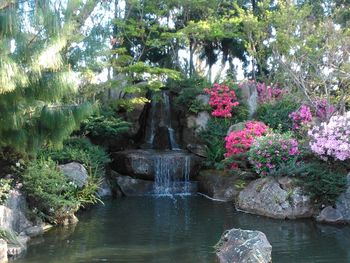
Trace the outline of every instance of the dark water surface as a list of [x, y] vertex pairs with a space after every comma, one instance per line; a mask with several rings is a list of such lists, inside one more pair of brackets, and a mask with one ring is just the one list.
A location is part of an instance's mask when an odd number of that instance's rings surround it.
[[129, 198], [108, 201], [80, 215], [80, 221], [75, 227], [61, 228], [54, 228], [42, 237], [35, 240], [29, 247], [27, 254], [14, 262], [19, 263], [80, 263], [101, 262], [146, 263], [201, 263], [214, 262], [214, 246], [224, 231], [233, 227], [238, 228], [264, 231], [273, 248], [273, 263], [288, 263], [292, 262], [301, 263], [346, 263], [350, 262], [350, 227], [344, 227], [340, 228], [317, 224], [310, 220], [285, 221], [268, 219], [258, 216], [235, 212], [232, 203], [214, 202], [199, 196], [193, 196], [173, 199], [165, 197], [159, 198], [151, 197]]

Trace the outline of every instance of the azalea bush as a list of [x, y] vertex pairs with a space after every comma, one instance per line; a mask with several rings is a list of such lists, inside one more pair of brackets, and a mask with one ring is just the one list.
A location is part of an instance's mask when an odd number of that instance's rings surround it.
[[265, 83], [257, 82], [253, 80], [249, 80], [249, 81], [238, 84], [240, 88], [246, 87], [250, 89], [256, 89], [256, 90], [258, 94], [258, 101], [260, 104], [265, 103], [269, 103], [273, 101], [281, 99], [286, 92], [282, 89], [280, 88], [276, 85], [268, 85]]
[[298, 158], [300, 151], [299, 152], [298, 142], [296, 139], [292, 138], [290, 134], [286, 134], [270, 133], [265, 136], [257, 138], [255, 140], [251, 146], [249, 152], [249, 160], [252, 165], [255, 172], [262, 176], [266, 175], [270, 172], [277, 169], [282, 165], [294, 161]]
[[324, 160], [333, 160], [344, 161], [350, 159], [350, 112], [348, 112], [344, 115], [336, 115], [330, 118], [329, 122], [323, 122], [319, 125], [314, 126], [308, 133], [310, 137], [310, 147], [313, 152], [319, 157]]
[[328, 102], [326, 99], [320, 99], [316, 101], [316, 116], [322, 120], [326, 120], [333, 115], [335, 111], [335, 107], [329, 103]]
[[212, 116], [217, 117], [228, 118], [232, 117], [232, 112], [233, 108], [239, 105], [235, 91], [230, 89], [227, 85], [214, 84], [212, 88], [208, 89], [204, 89], [205, 92], [210, 95], [209, 104], [209, 105], [213, 107]]
[[293, 111], [293, 112], [289, 114], [289, 118], [292, 120], [293, 124], [293, 129], [295, 130], [299, 130], [308, 125], [312, 122], [313, 118], [312, 113], [310, 107], [306, 105], [302, 105], [297, 111]]
[[[267, 132], [268, 128], [264, 123], [255, 121], [246, 122], [243, 129], [231, 132], [226, 136], [225, 141], [226, 142], [225, 146], [226, 150], [225, 157], [227, 158], [247, 152], [250, 148], [253, 142], [255, 137], [258, 137], [263, 135]], [[229, 158], [232, 160], [231, 168], [236, 168], [239, 166], [234, 162], [233, 158]]]

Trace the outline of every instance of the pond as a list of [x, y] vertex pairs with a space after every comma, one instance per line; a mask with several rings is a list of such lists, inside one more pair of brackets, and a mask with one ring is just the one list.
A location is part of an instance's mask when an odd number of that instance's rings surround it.
[[337, 227], [318, 224], [310, 220], [287, 221], [270, 219], [235, 211], [232, 203], [215, 202], [200, 196], [189, 196], [172, 198], [166, 197], [151, 197], [127, 198], [106, 201], [104, 205], [97, 206], [79, 215], [80, 221], [75, 227], [60, 227], [52, 229], [41, 238], [35, 239], [29, 247], [26, 255], [14, 262], [19, 263], [63, 263], [113, 262], [134, 263], [197, 263], [210, 263], [215, 262], [214, 246], [224, 231], [233, 227], [238, 228], [263, 231], [266, 235], [273, 247], [273, 263], [305, 262], [309, 263], [334, 262], [341, 263], [350, 262], [350, 227]]

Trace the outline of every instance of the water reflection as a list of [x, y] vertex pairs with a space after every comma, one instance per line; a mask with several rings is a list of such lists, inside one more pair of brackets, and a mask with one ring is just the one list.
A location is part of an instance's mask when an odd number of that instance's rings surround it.
[[104, 206], [97, 207], [80, 215], [80, 222], [76, 227], [62, 228], [56, 228], [43, 236], [44, 242], [39, 244], [33, 244], [29, 249], [25, 257], [15, 261], [30, 263], [82, 262], [165, 263], [179, 262], [186, 263], [201, 262], [205, 263], [214, 262], [214, 251], [213, 246], [219, 239], [223, 231], [232, 227], [259, 230], [266, 234], [273, 247], [273, 259], [274, 263], [304, 262], [311, 263], [335, 262], [340, 263], [350, 262], [350, 254], [348, 250], [350, 243], [350, 227], [337, 228], [332, 226], [320, 225], [308, 220], [289, 221], [273, 220], [258, 216], [235, 212], [232, 203], [220, 203], [211, 201], [202, 197], [168, 198], [141, 197], [139, 198], [128, 198], [106, 202]]

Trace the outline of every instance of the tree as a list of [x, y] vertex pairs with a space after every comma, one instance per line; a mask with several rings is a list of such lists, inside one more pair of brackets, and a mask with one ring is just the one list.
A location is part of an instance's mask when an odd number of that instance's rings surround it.
[[60, 145], [63, 139], [79, 126], [80, 121], [91, 112], [92, 106], [88, 103], [79, 104], [76, 97], [79, 82], [78, 73], [74, 71], [75, 66], [70, 57], [73, 45], [78, 43], [85, 37], [80, 33], [85, 22], [99, 2], [90, 0], [86, 1], [73, 0], [65, 1], [23, 1], [7, 0], [1, 2], [0, 11], [0, 147], [9, 146], [21, 151], [33, 152], [44, 144]]

